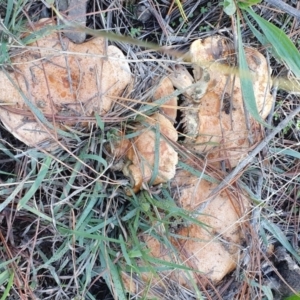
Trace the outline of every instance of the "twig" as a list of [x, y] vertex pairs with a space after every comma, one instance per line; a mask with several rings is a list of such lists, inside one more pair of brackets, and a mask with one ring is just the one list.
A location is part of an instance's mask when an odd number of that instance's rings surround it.
[[268, 145], [268, 144], [275, 136], [277, 134], [284, 128], [288, 125], [291, 120], [299, 113], [300, 113], [300, 106], [298, 106], [292, 113], [277, 125], [263, 141], [251, 152], [248, 155], [242, 162], [238, 164], [234, 170], [226, 176], [218, 186], [214, 189], [212, 191], [208, 197], [209, 198], [214, 196], [222, 190], [228, 186], [230, 186], [232, 182], [241, 170], [245, 168], [252, 160], [262, 149]]
[[265, 1], [269, 3], [273, 6], [280, 9], [296, 18], [300, 21], [300, 11], [296, 9], [291, 6], [280, 0], [267, 0]]

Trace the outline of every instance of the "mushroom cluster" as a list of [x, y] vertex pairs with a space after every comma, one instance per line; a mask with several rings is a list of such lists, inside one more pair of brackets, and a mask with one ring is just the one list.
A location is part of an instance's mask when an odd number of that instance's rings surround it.
[[[174, 179], [171, 185], [180, 193], [176, 197], [179, 206], [196, 217], [197, 222], [189, 224], [183, 224], [176, 229], [170, 240], [172, 247], [165, 245], [162, 241], [164, 237], [158, 238], [148, 234], [143, 234], [140, 238], [149, 254], [157, 259], [182, 266], [191, 270], [189, 271], [180, 268], [180, 267], [165, 271], [145, 271], [142, 275], [144, 285], [125, 274], [122, 274], [126, 288], [133, 294], [142, 293], [146, 288], [147, 284], [151, 282], [151, 287], [154, 286], [164, 289], [166, 280], [172, 281], [186, 288], [193, 289], [195, 283], [205, 285], [209, 279], [212, 283], [218, 283], [229, 273], [235, 269], [241, 256], [241, 245], [244, 240], [243, 223], [248, 221], [247, 217], [250, 201], [248, 197], [240, 192], [232, 191], [227, 189], [209, 200], [207, 200], [210, 194], [217, 185], [204, 179], [200, 179], [185, 171], [177, 171]], [[152, 289], [147, 297], [152, 297]], [[154, 265], [152, 270], [159, 266]]]
[[[184, 101], [181, 106], [185, 131], [184, 146], [189, 150], [202, 155], [204, 154], [209, 163], [217, 168], [221, 167], [220, 161], [224, 161], [226, 167], [235, 167], [247, 154], [250, 149], [263, 138], [262, 126], [245, 112], [239, 75], [232, 66], [234, 59], [233, 46], [222, 37], [216, 36], [201, 40], [197, 40], [191, 45], [190, 52], [193, 64], [193, 77], [183, 65], [177, 65], [174, 72], [162, 80], [160, 86], [154, 91], [154, 99], [162, 98], [173, 92], [170, 82], [178, 89], [183, 91]], [[163, 245], [161, 241], [149, 235], [142, 235], [143, 243], [149, 250], [152, 256], [168, 262], [177, 262], [196, 271], [191, 273], [178, 269], [171, 272], [158, 272], [158, 278], [147, 272], [143, 275], [143, 281], [163, 287], [163, 278], [167, 278], [191, 289], [191, 278], [199, 283], [199, 272], [208, 279], [215, 283], [219, 282], [227, 274], [236, 268], [240, 254], [240, 247], [243, 241], [242, 223], [246, 221], [247, 214], [251, 200], [240, 191], [227, 188], [209, 200], [208, 197], [217, 185], [196, 177], [183, 170], [177, 172], [171, 181], [175, 191], [174, 197], [177, 202], [178, 206], [189, 212], [201, 212], [196, 218], [198, 222], [176, 229], [175, 234], [176, 238], [172, 238], [173, 251]], [[255, 49], [246, 47], [245, 51], [255, 94], [257, 108], [261, 117], [265, 119], [269, 113], [273, 102], [269, 90], [271, 84], [270, 79], [270, 72], [265, 57]], [[177, 103], [175, 99], [171, 99], [161, 110], [163, 114], [171, 120], [175, 120]], [[125, 285], [130, 291], [139, 292], [140, 288], [124, 274]], [[200, 227], [199, 222], [205, 225]], [[154, 161], [148, 157], [148, 161]]]
[[[1, 99], [3, 103], [0, 107], [0, 119], [9, 131], [20, 140], [30, 146], [35, 146], [47, 140], [53, 141], [59, 138], [59, 129], [63, 130], [65, 125], [69, 126], [78, 123], [86, 124], [88, 119], [96, 114], [103, 115], [111, 109], [113, 101], [112, 96], [121, 96], [126, 87], [130, 85], [132, 78], [129, 66], [122, 52], [116, 47], [111, 45], [107, 47], [104, 39], [98, 37], [82, 44], [75, 44], [57, 32], [53, 33], [31, 44], [21, 53], [12, 58], [13, 72], [0, 72]], [[36, 24], [37, 28], [52, 24], [51, 20], [45, 19]]]
[[[234, 69], [230, 67], [230, 63], [233, 59], [233, 47], [223, 37], [215, 36], [193, 42], [190, 49], [191, 58], [194, 65], [194, 78], [181, 70], [170, 75], [170, 79], [177, 88], [183, 88], [183, 81], [186, 88], [196, 83], [194, 87], [189, 89], [184, 93], [185, 99], [184, 106], [190, 108], [183, 111], [187, 137], [186, 142], [189, 148], [206, 156], [208, 162], [218, 166], [221, 161], [225, 162], [227, 167], [235, 167], [247, 154], [253, 146], [262, 139], [261, 126], [251, 116], [247, 117], [244, 107], [239, 74], [235, 74]], [[258, 112], [263, 119], [267, 117], [271, 109], [273, 101], [269, 92], [270, 86], [270, 72], [265, 57], [254, 48], [245, 48], [246, 57], [252, 80]]]
[[[207, 161], [218, 168], [223, 160], [226, 167], [234, 167], [243, 159], [254, 145], [262, 139], [263, 135], [260, 124], [251, 117], [247, 118], [244, 106], [239, 76], [230, 65], [234, 58], [233, 47], [224, 37], [215, 36], [193, 42], [190, 49], [190, 53], [193, 64], [193, 77], [183, 65], [177, 65], [174, 72], [161, 80], [160, 84], [154, 90], [154, 100], [166, 97], [174, 91], [173, 85], [183, 91], [185, 101], [181, 106], [186, 137], [184, 142], [187, 149], [206, 156]], [[149, 132], [136, 140], [131, 144], [136, 146], [130, 148], [126, 155], [130, 169], [124, 168], [125, 174], [129, 176], [134, 192], [138, 191], [143, 183], [151, 181], [155, 183], [167, 182], [175, 175], [173, 171], [163, 178], [157, 181], [149, 175], [150, 169], [153, 165], [155, 152], [149, 150], [155, 144], [146, 142], [149, 135], [154, 140], [153, 132]], [[251, 73], [257, 108], [263, 120], [269, 114], [273, 101], [269, 92], [270, 82], [269, 69], [265, 57], [254, 48], [245, 48], [246, 57]], [[162, 108], [162, 114], [171, 121], [169, 123], [160, 115], [160, 128], [163, 134], [165, 125], [169, 133], [176, 118], [177, 110], [177, 97], [172, 97]], [[177, 159], [176, 152], [169, 151], [167, 156], [159, 156], [160, 165], [164, 168], [171, 163], [170, 169], [174, 170]], [[137, 156], [145, 158], [148, 166], [146, 169]], [[176, 139], [170, 138], [173, 142], [177, 140], [177, 134]], [[202, 68], [203, 61], [205, 64]]]
[[[112, 107], [113, 97], [120, 96], [131, 83], [132, 77], [129, 66], [122, 52], [114, 46], [107, 46], [102, 38], [95, 38], [83, 44], [75, 44], [55, 32], [29, 45], [24, 52], [12, 58], [13, 72], [0, 72], [1, 97], [3, 102], [0, 108], [0, 119], [10, 132], [29, 146], [35, 146], [47, 140], [58, 140], [60, 132], [68, 126], [78, 123], [86, 124], [94, 114], [105, 115]], [[250, 201], [247, 197], [227, 188], [207, 202], [208, 196], [217, 185], [183, 171], [176, 172], [178, 154], [174, 147], [178, 137], [174, 124], [177, 113], [177, 99], [173, 96], [161, 111], [146, 117], [136, 127], [131, 139], [125, 138], [121, 133], [120, 138], [110, 150], [115, 157], [126, 157], [122, 168], [124, 175], [130, 178], [131, 188], [126, 193], [135, 193], [151, 184], [156, 184], [171, 181], [175, 191], [174, 197], [181, 208], [192, 213], [199, 212], [196, 217], [197, 222], [176, 229], [175, 237], [170, 241], [175, 251], [170, 254], [161, 242], [148, 235], [143, 235], [144, 243], [154, 257], [170, 261], [175, 258], [195, 272], [176, 271], [169, 273], [162, 273], [165, 277], [191, 288], [191, 278], [199, 281], [199, 272], [214, 282], [219, 282], [225, 275], [236, 267], [243, 235], [241, 225], [247, 213]], [[232, 168], [247, 155], [249, 149], [262, 139], [261, 126], [251, 116], [247, 117], [244, 107], [239, 76], [230, 66], [234, 59], [233, 46], [222, 37], [216, 36], [194, 42], [190, 49], [193, 66], [193, 77], [183, 65], [176, 66], [174, 73], [163, 79], [153, 93], [154, 100], [166, 97], [174, 91], [174, 86], [183, 91], [184, 100], [182, 110], [185, 135], [184, 146], [190, 151], [200, 154], [205, 154], [208, 161], [218, 168], [223, 160], [226, 166]], [[266, 118], [272, 106], [270, 91], [269, 69], [265, 57], [255, 49], [245, 48], [246, 58], [251, 72], [257, 108], [262, 118]], [[124, 272], [123, 280], [127, 289], [131, 292], [135, 289]], [[145, 274], [142, 280], [146, 281], [150, 275]], [[225, 71], [219, 71], [223, 66]]]

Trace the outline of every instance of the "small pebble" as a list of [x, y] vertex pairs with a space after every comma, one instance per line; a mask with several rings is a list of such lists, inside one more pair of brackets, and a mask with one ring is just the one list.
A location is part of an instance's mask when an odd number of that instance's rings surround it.
[[139, 3], [136, 7], [136, 15], [138, 20], [144, 23], [145, 23], [151, 18], [152, 14], [150, 10], [145, 4], [141, 3]]
[[[69, 3], [67, 11], [68, 15], [68, 20], [72, 22], [76, 23], [82, 26], [86, 26], [86, 6], [87, 0], [68, 0]], [[69, 39], [75, 43], [82, 43], [85, 41], [86, 37], [86, 33], [84, 32], [79, 32], [75, 29], [71, 27], [67, 28], [64, 33]]]

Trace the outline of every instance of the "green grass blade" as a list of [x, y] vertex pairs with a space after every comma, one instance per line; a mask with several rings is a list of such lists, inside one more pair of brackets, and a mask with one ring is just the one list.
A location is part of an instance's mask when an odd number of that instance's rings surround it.
[[[0, 269], [5, 267], [16, 260], [18, 257], [16, 256], [11, 259], [6, 261], [2, 261], [0, 264]], [[1, 286], [1, 281], [0, 284]]]
[[2, 72], [5, 73], [5, 74], [12, 84], [17, 91], [19, 92], [23, 99], [25, 103], [34, 115], [36, 117], [48, 128], [54, 131], [55, 130], [59, 134], [65, 137], [68, 137], [74, 139], [79, 140], [77, 136], [68, 132], [66, 132], [58, 128], [59, 127], [55, 128], [51, 122], [49, 122], [40, 109], [36, 106], [27, 98], [25, 94], [14, 81], [7, 71], [3, 68], [2, 67]]
[[87, 216], [91, 214], [94, 207], [98, 200], [98, 193], [101, 189], [102, 188], [101, 184], [97, 183], [96, 184], [94, 188], [92, 196], [88, 198], [88, 202], [84, 209], [81, 213], [80, 217], [76, 223], [76, 225], [75, 229], [78, 230], [87, 217]]
[[95, 112], [95, 116], [98, 127], [103, 131], [104, 131], [104, 123], [100, 116], [96, 113]]
[[70, 229], [63, 228], [59, 228], [60, 233], [63, 234], [73, 235], [77, 238], [79, 237], [83, 237], [89, 239], [91, 239], [99, 241], [106, 241], [115, 243], [120, 244], [120, 240], [112, 238], [107, 237], [103, 235], [97, 234], [90, 234], [83, 231], [70, 230]]
[[56, 31], [62, 30], [65, 27], [61, 25], [60, 26], [48, 25], [47, 25], [38, 30], [31, 33], [21, 40], [21, 42], [25, 45], [27, 45], [37, 41], [42, 38], [47, 36], [52, 33]]
[[268, 300], [272, 300], [274, 299], [273, 296], [271, 288], [268, 286], [262, 285], [258, 283], [251, 279], [250, 281], [249, 279], [249, 284], [254, 287], [256, 287], [260, 289], [264, 292], [266, 297], [267, 297]]
[[240, 20], [238, 15], [237, 18], [238, 40], [238, 58], [240, 78], [241, 88], [243, 99], [247, 109], [253, 118], [258, 122], [267, 127], [270, 125], [266, 124], [259, 114], [256, 104], [256, 102], [251, 75], [247, 62], [244, 49], [243, 47], [242, 38], [240, 27]]
[[238, 4], [239, 8], [244, 9], [249, 7], [250, 6], [255, 5], [259, 3], [261, 3], [262, 0], [241, 0], [243, 1], [238, 1]]
[[154, 158], [154, 163], [152, 171], [152, 175], [149, 183], [150, 187], [152, 185], [154, 181], [157, 177], [159, 173], [159, 169], [160, 149], [160, 126], [158, 122], [155, 126], [155, 139]]
[[285, 249], [291, 253], [298, 262], [300, 262], [300, 257], [290, 244], [286, 236], [281, 230], [278, 226], [271, 222], [266, 219], [263, 219], [261, 223], [261, 225], [271, 233], [282, 245]]
[[112, 217], [104, 219], [100, 219], [97, 225], [93, 223], [93, 225], [89, 230], [88, 228], [85, 232], [89, 234], [95, 233], [95, 232], [99, 231], [99, 230], [104, 228], [109, 224], [117, 225], [117, 220], [116, 216], [112, 216]]
[[122, 235], [120, 235], [119, 238], [121, 242], [121, 248], [123, 256], [128, 266], [131, 266], [132, 264], [131, 259], [130, 261], [130, 256], [129, 256], [127, 248], [128, 246], [126, 244]]
[[41, 184], [48, 172], [48, 170], [52, 161], [52, 159], [51, 157], [47, 157], [45, 161], [43, 163], [40, 172], [39, 172], [35, 181], [31, 187], [28, 191], [22, 198], [18, 204], [17, 208], [18, 210], [22, 208], [32, 197], [41, 185]]
[[180, 1], [181, 0], [175, 0], [175, 2], [180, 12], [182, 19], [183, 17], [184, 22], [188, 22], [188, 20], [182, 5]]
[[[50, 217], [41, 212], [34, 207], [32, 207], [28, 206], [30, 205], [24, 204], [22, 208], [30, 212], [44, 220], [48, 221], [49, 223], [53, 223], [53, 219]], [[64, 226], [63, 224], [56, 222], [56, 225], [63, 226]]]
[[295, 75], [296, 77], [300, 78], [300, 54], [294, 44], [283, 31], [274, 25], [259, 16], [249, 8], [245, 9], [245, 10], [257, 23], [262, 30], [269, 42], [281, 58]]
[[81, 158], [85, 161], [87, 159], [89, 159], [97, 161], [106, 168], [107, 168], [107, 161], [100, 156], [98, 155], [90, 154], [86, 154]]
[[293, 295], [287, 298], [284, 298], [284, 300], [300, 300], [300, 295]]
[[271, 153], [283, 155], [287, 155], [300, 159], [300, 154], [299, 152], [292, 149], [276, 148], [272, 147], [269, 149]]
[[197, 176], [198, 178], [202, 178], [212, 183], [216, 183], [219, 184], [220, 182], [220, 181], [212, 177], [207, 175], [202, 172], [198, 171], [192, 167], [187, 164], [186, 164], [181, 161], [178, 162], [178, 167], [179, 167], [187, 171], [193, 175]]
[[0, 151], [1, 151], [7, 156], [12, 159], [16, 160], [16, 162], [20, 163], [20, 160], [18, 158], [17, 159], [15, 155], [0, 142]]
[[5, 15], [4, 23], [6, 27], [9, 27], [9, 20], [10, 20], [13, 9], [14, 1], [7, 1], [6, 4], [7, 5]]
[[125, 295], [124, 290], [119, 274], [118, 268], [111, 260], [108, 254], [106, 258], [107, 263], [110, 273], [113, 283], [113, 289], [115, 292], [115, 296], [118, 296], [118, 300], [126, 300], [126, 296]]
[[9, 63], [10, 63], [10, 57], [8, 51], [7, 43], [5, 42], [1, 42], [0, 47], [0, 64]]
[[261, 44], [267, 49], [271, 52], [271, 53], [277, 60], [282, 61], [282, 60], [274, 48], [272, 47], [271, 46], [268, 40], [265, 35], [258, 31], [253, 25], [249, 19], [246, 13], [243, 10], [243, 16], [246, 21], [247, 25], [248, 25], [252, 32]]
[[[55, 252], [48, 260], [46, 256], [42, 255], [44, 260], [44, 264], [40, 265], [36, 270], [37, 271], [43, 268], [50, 268], [52, 263], [59, 261], [70, 249], [70, 244], [69, 240], [65, 240], [65, 241]], [[42, 253], [43, 252], [39, 252], [40, 256]]]
[[8, 269], [4, 270], [1, 274], [0, 272], [0, 286], [2, 286], [6, 283], [10, 276], [9, 270]]
[[24, 185], [26, 182], [30, 177], [32, 173], [31, 171], [16, 187], [15, 189], [10, 196], [6, 198], [0, 205], [0, 212], [11, 202], [24, 187]]
[[[82, 150], [79, 156], [79, 158], [76, 162], [72, 169], [72, 173], [68, 181], [60, 198], [60, 200], [62, 200], [69, 195], [71, 188], [72, 187], [79, 172], [82, 166], [82, 158], [85, 154], [87, 152], [88, 146], [86, 145]], [[59, 206], [57, 209], [60, 210]]]

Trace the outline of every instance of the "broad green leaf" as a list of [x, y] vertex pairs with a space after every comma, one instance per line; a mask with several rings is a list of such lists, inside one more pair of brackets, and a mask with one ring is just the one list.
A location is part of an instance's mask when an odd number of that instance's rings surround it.
[[242, 95], [247, 109], [253, 118], [260, 123], [269, 128], [269, 126], [261, 117], [257, 109], [255, 96], [253, 88], [253, 84], [249, 68], [246, 59], [245, 52], [243, 47], [242, 38], [240, 27], [240, 20], [237, 14], [238, 48], [238, 56], [239, 70], [241, 86]]
[[148, 212], [150, 209], [150, 204], [145, 202], [142, 202], [141, 205], [141, 210], [144, 212]]
[[130, 258], [135, 258], [142, 257], [142, 252], [138, 249], [132, 249], [134, 250], [130, 250], [128, 254]]
[[224, 11], [227, 15], [231, 16], [236, 12], [236, 8], [235, 1], [233, 0], [224, 0], [223, 4], [224, 10]]
[[281, 58], [286, 64], [290, 70], [294, 73], [296, 77], [300, 78], [300, 54], [294, 44], [283, 31], [274, 25], [259, 16], [249, 8], [245, 9], [245, 10], [257, 23], [265, 35], [269, 42]]
[[271, 46], [268, 40], [265, 35], [258, 31], [253, 25], [244, 11], [243, 14], [243, 15], [248, 25], [252, 32], [262, 45], [271, 52], [271, 53], [277, 60], [282, 61], [282, 60], [274, 48], [272, 47]]

